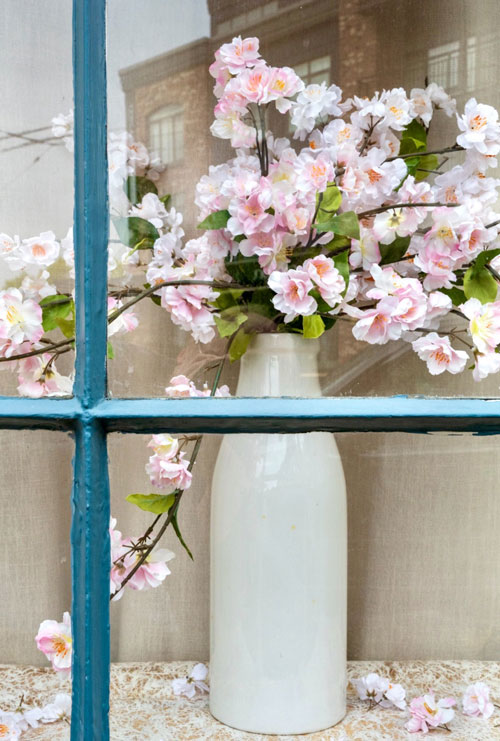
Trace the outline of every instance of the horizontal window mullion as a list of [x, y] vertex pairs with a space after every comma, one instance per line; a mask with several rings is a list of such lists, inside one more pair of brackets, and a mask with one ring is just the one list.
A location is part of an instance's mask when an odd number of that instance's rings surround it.
[[19, 397], [0, 397], [0, 429], [34, 429], [68, 430], [73, 428], [75, 420], [81, 412], [81, 405], [77, 399], [53, 399], [49, 398], [39, 399], [32, 399]]
[[346, 431], [396, 431], [419, 432], [442, 431], [458, 432], [463, 431], [491, 434], [500, 433], [500, 400], [466, 399], [431, 399], [395, 397], [387, 398], [349, 398], [297, 399], [293, 398], [171, 399], [117, 399], [104, 401], [94, 407], [91, 413], [101, 420], [108, 431], [146, 433], [165, 430], [176, 432], [198, 431], [203, 432], [286, 432], [324, 430], [335, 432]]

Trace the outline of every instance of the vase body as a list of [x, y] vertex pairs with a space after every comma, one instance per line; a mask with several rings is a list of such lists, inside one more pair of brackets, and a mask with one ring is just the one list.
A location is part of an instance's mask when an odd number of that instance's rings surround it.
[[[325, 729], [340, 721], [345, 715], [346, 672], [346, 608], [347, 534], [345, 484], [342, 465], [333, 434], [315, 432], [291, 434], [251, 434], [225, 435], [217, 458], [212, 489], [211, 538], [211, 609], [210, 708], [213, 715], [227, 725], [246, 731], [274, 734], [300, 734]], [[290, 334], [258, 335], [243, 358], [237, 390], [238, 396], [320, 396], [317, 363], [319, 342]]]

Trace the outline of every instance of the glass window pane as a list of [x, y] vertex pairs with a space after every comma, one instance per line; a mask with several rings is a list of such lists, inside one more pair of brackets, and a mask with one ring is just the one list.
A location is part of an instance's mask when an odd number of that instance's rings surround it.
[[[208, 663], [212, 635], [210, 678], [212, 711], [221, 718], [219, 686], [225, 680], [250, 703], [263, 684], [273, 694], [291, 675], [300, 683], [316, 661], [322, 625], [328, 625], [328, 648], [347, 632], [348, 677], [355, 678], [371, 670], [355, 662], [380, 662], [373, 670], [388, 670], [382, 662], [391, 662], [392, 681], [402, 681], [411, 700], [421, 687], [411, 670], [412, 661], [419, 660], [419, 677], [437, 671], [440, 696], [463, 692], [468, 671], [475, 670], [478, 679], [498, 657], [500, 574], [497, 529], [500, 507], [497, 484], [500, 468], [497, 438], [468, 435], [416, 435], [400, 433], [345, 433], [334, 436], [340, 457], [335, 454], [333, 435], [317, 433], [284, 435], [204, 435], [194, 467], [192, 480], [179, 503], [178, 524], [193, 561], [169, 526], [157, 545], [158, 558], [150, 558], [147, 581], [137, 577], [125, 587], [122, 599], [112, 603], [112, 661], [153, 661], [155, 676], [163, 677], [167, 693], [172, 678], [183, 678], [196, 662]], [[193, 460], [196, 435], [188, 442], [179, 434], [160, 436], [110, 435], [110, 463], [115, 552], [114, 589], [128, 574], [138, 552], [129, 549], [156, 519], [151, 538], [157, 534], [168, 516], [145, 511], [128, 499], [132, 494], [141, 506], [149, 506], [154, 491], [157, 505], [168, 495], [167, 474], [160, 474], [159, 459], [178, 461], [171, 445], [181, 445], [185, 463]], [[339, 626], [328, 597], [331, 588], [339, 600], [343, 588], [333, 585], [344, 567], [345, 543], [342, 532], [344, 496], [347, 503], [347, 628]], [[166, 713], [137, 713], [136, 730], [162, 735], [181, 701], [170, 692]], [[350, 696], [347, 718], [335, 730], [349, 732], [363, 715], [366, 724], [371, 714]], [[196, 705], [199, 728], [225, 732], [209, 717], [206, 696]], [[111, 727], [130, 728], [130, 714], [120, 718], [112, 703]], [[315, 694], [310, 683], [296, 694], [310, 706]], [[231, 666], [226, 663], [221, 677], [221, 650], [231, 645]], [[136, 682], [142, 676], [140, 663], [132, 664]], [[337, 681], [341, 673], [340, 663], [334, 670], [328, 661]], [[308, 641], [308, 632], [314, 624], [314, 640]], [[236, 682], [238, 672], [243, 672], [247, 680]], [[340, 466], [345, 474], [345, 496]], [[440, 662], [456, 660], [454, 667]]]
[[[466, 152], [453, 149], [460, 134], [450, 95], [460, 116], [471, 97], [491, 107], [500, 104], [496, 82], [500, 63], [500, 7], [492, 0], [463, 0], [458, 13], [452, 0], [408, 0], [402, 13], [396, 0], [378, 0], [363, 8], [348, 2], [270, 2], [251, 0], [241, 3], [156, 2], [124, 4], [110, 0], [108, 32], [110, 159], [121, 163], [110, 182], [112, 234], [109, 285], [112, 311], [125, 311], [110, 330], [109, 391], [114, 396], [161, 396], [174, 375], [204, 374], [225, 351], [231, 336], [238, 338], [229, 355], [235, 359], [248, 347], [258, 350], [261, 334], [285, 335], [284, 344], [303, 334], [319, 338], [318, 370], [310, 369], [321, 385], [309, 394], [364, 395], [499, 396], [497, 335], [484, 342], [470, 316], [473, 309], [487, 325], [490, 309], [495, 317], [500, 256], [481, 254], [498, 248], [496, 159], [484, 155], [465, 135]], [[210, 67], [218, 48], [231, 55], [232, 38], [259, 38], [259, 54], [270, 66], [294, 69], [313, 96], [334, 83], [342, 89], [342, 108], [333, 87], [320, 105], [297, 101], [298, 88], [279, 104], [292, 112], [278, 112], [274, 103], [249, 100], [261, 93], [248, 91], [235, 103], [239, 55], [220, 72], [216, 99]], [[253, 133], [264, 112], [274, 141], [269, 171]], [[488, 109], [491, 121], [490, 151], [500, 148], [496, 113]], [[382, 90], [397, 92], [372, 103], [379, 113], [365, 111], [363, 100]], [[236, 359], [224, 373], [235, 394], [240, 362]], [[458, 308], [470, 298], [492, 304], [493, 308]], [[322, 186], [311, 180], [312, 173], [318, 162], [324, 175]], [[288, 391], [292, 396], [306, 393], [299, 380]], [[354, 233], [340, 234], [349, 218], [354, 218]], [[326, 209], [315, 202], [318, 192], [332, 203]], [[414, 148], [439, 154], [415, 159]], [[316, 257], [329, 278], [317, 275]], [[248, 392], [258, 396], [259, 379]], [[248, 69], [254, 71], [256, 59], [249, 58]], [[307, 273], [301, 280], [287, 271]], [[152, 38], [151, 27], [165, 30]], [[330, 224], [317, 230], [312, 223]]]
[[[58, 692], [67, 695], [59, 701], [70, 716], [71, 680], [69, 674], [72, 652], [71, 627], [69, 623], [71, 608], [71, 578], [70, 533], [73, 442], [68, 434], [43, 431], [22, 431], [0, 430], [0, 442], [2, 453], [0, 464], [0, 519], [2, 526], [0, 569], [1, 594], [0, 605], [0, 664], [1, 724], [11, 726], [12, 717], [8, 713], [15, 713], [19, 706], [21, 712], [45, 708], [43, 717], [48, 721], [53, 712], [45, 706], [53, 702]], [[46, 738], [65, 738], [69, 727], [62, 719], [45, 727]], [[35, 711], [30, 717], [41, 722]]]
[[74, 352], [70, 340], [74, 335], [72, 219], [73, 215], [73, 129], [71, 4], [61, 0], [46, 2], [6, 0], [3, 4], [2, 27], [0, 31], [0, 76], [3, 101], [0, 136], [0, 188], [2, 195], [0, 206], [0, 367], [0, 394], [26, 396], [71, 395]]

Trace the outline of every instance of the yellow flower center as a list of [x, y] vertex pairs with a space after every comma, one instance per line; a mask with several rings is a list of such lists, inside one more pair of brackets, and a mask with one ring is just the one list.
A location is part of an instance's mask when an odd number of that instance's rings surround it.
[[486, 118], [478, 114], [472, 118], [471, 121], [470, 126], [473, 131], [477, 131], [483, 128], [487, 123], [487, 122]]

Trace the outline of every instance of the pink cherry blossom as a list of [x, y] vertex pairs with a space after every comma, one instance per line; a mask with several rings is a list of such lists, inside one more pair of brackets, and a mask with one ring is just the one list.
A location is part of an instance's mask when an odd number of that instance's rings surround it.
[[161, 290], [161, 305], [171, 313], [172, 322], [191, 332], [195, 340], [204, 343], [208, 342], [216, 335], [213, 328], [215, 324], [212, 314], [207, 305], [208, 301], [213, 301], [219, 294], [213, 291], [209, 286], [201, 285], [182, 285], [177, 287], [169, 285]]
[[269, 203], [264, 202], [259, 193], [254, 193], [244, 200], [236, 203], [232, 200], [229, 206], [231, 217], [228, 222], [227, 227], [234, 237], [242, 233], [248, 236], [259, 232], [267, 232], [273, 229], [275, 221], [274, 216], [266, 211], [269, 207]]
[[461, 117], [457, 115], [457, 120], [458, 126], [463, 133], [457, 136], [457, 143], [466, 149], [474, 148], [480, 153], [484, 155], [497, 155], [500, 151], [500, 124], [498, 120], [498, 112], [491, 106], [479, 103], [472, 97], [466, 104], [464, 113]]
[[354, 337], [358, 340], [364, 341], [370, 344], [384, 344], [391, 340], [395, 340], [400, 338], [403, 330], [402, 324], [399, 320], [399, 315], [409, 308], [408, 302], [402, 303], [398, 296], [387, 296], [378, 302], [376, 307], [372, 309], [362, 310], [353, 308], [344, 307], [347, 313], [359, 318], [358, 322], [353, 326], [352, 331]]
[[313, 284], [309, 275], [305, 270], [293, 269], [284, 272], [275, 271], [269, 276], [268, 283], [269, 286], [276, 294], [271, 301], [277, 310], [285, 314], [285, 324], [290, 322], [299, 315], [305, 316], [313, 314], [317, 308], [317, 303], [315, 299], [309, 295], [309, 291], [313, 288]]
[[125, 579], [129, 577], [126, 583], [125, 587], [138, 591], [158, 587], [166, 578], [171, 573], [166, 564], [176, 555], [168, 549], [154, 549], [132, 576], [128, 576], [136, 565], [141, 552], [133, 550], [137, 540], [136, 538], [123, 538], [120, 532], [114, 529], [117, 521], [112, 519], [110, 528], [111, 548], [110, 594], [113, 595], [113, 601], [119, 601], [122, 597], [125, 590], [120, 588]]
[[485, 378], [489, 375], [494, 374], [500, 371], [500, 353], [492, 351], [493, 352], [481, 353], [477, 352], [474, 354], [475, 364], [473, 371], [473, 377], [475, 381], [479, 381]]
[[471, 298], [459, 307], [462, 312], [469, 320], [469, 331], [473, 341], [479, 352], [485, 354], [494, 351], [500, 343], [500, 301], [491, 303], [483, 304], [476, 298]]
[[153, 485], [158, 488], [164, 490], [166, 494], [171, 493], [177, 490], [184, 490], [190, 487], [192, 478], [192, 474], [188, 469], [189, 461], [184, 459], [185, 453], [181, 452], [176, 457], [172, 457], [165, 455], [156, 453], [150, 457], [145, 469]]
[[23, 240], [19, 248], [19, 257], [24, 265], [49, 266], [53, 264], [59, 256], [60, 250], [59, 242], [56, 239], [53, 231], [42, 232], [39, 236]]
[[464, 714], [475, 717], [480, 717], [486, 720], [494, 713], [494, 706], [490, 699], [490, 688], [483, 682], [480, 681], [468, 686], [463, 696], [463, 710]]
[[231, 43], [223, 44], [218, 51], [218, 58], [223, 66], [224, 64], [232, 75], [237, 74], [247, 67], [255, 66], [259, 61], [260, 55], [259, 50], [259, 39], [255, 37], [250, 37], [243, 39], [239, 36], [234, 38]]
[[447, 336], [441, 337], [436, 332], [432, 332], [412, 342], [412, 347], [421, 359], [426, 361], [429, 372], [433, 375], [438, 375], [446, 371], [454, 374], [459, 373], [464, 369], [466, 364], [469, 359], [467, 352], [453, 349]]
[[[139, 321], [137, 316], [133, 311], [129, 310], [121, 314], [113, 321], [108, 326], [108, 338], [118, 333], [123, 333], [132, 331], [138, 328]], [[123, 302], [112, 297], [108, 297], [108, 316], [123, 306]]]
[[288, 256], [288, 252], [295, 242], [295, 238], [287, 232], [279, 230], [273, 230], [269, 232], [258, 232], [245, 239], [240, 242], [240, 251], [245, 256], [258, 256], [259, 264], [266, 275], [270, 275], [273, 271], [286, 269], [289, 261]]
[[452, 708], [456, 703], [455, 699], [451, 697], [445, 698], [437, 701], [433, 692], [427, 694], [413, 699], [409, 706], [411, 718], [406, 727], [409, 732], [419, 732], [426, 733], [431, 729], [446, 725], [453, 719], [455, 714]]
[[52, 620], [46, 620], [41, 623], [35, 640], [37, 644], [38, 649], [42, 651], [51, 663], [54, 670], [63, 674], [69, 675], [71, 669], [72, 653], [72, 641], [71, 620], [69, 612], [64, 612], [62, 624]]
[[30, 299], [25, 300], [21, 292], [14, 287], [0, 292], [0, 340], [9, 340], [15, 345], [19, 345], [25, 341], [35, 343], [43, 336], [42, 317], [42, 310], [38, 303]]
[[20, 395], [35, 398], [39, 398], [49, 396], [71, 396], [73, 384], [72, 378], [61, 375], [57, 370], [53, 361], [53, 356], [48, 353], [42, 354], [26, 358], [19, 361], [19, 367], [18, 384], [17, 390]]
[[337, 268], [333, 260], [323, 255], [319, 255], [305, 261], [302, 267], [309, 275], [314, 284], [318, 287], [321, 297], [331, 306], [338, 304], [342, 299], [342, 294], [346, 287], [345, 281]]

